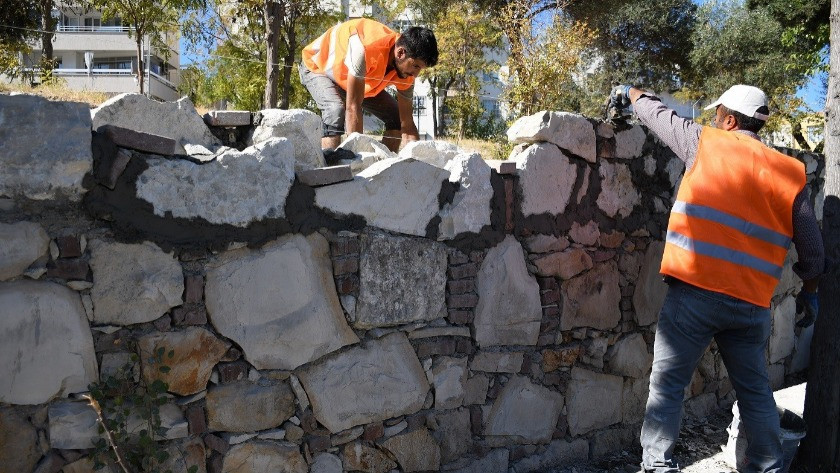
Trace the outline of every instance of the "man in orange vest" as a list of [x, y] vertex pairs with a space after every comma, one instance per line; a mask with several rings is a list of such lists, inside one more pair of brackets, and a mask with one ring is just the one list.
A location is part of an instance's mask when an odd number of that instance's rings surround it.
[[790, 243], [794, 243], [799, 257], [793, 269], [805, 284], [795, 300], [807, 316], [797, 325], [810, 325], [818, 312], [817, 285], [824, 268], [824, 246], [808, 193], [804, 164], [762, 144], [757, 134], [769, 117], [766, 96], [759, 88], [736, 84], [706, 109], [716, 109], [712, 127], [705, 127], [677, 116], [654, 96], [631, 86], [617, 86], [611, 96], [614, 106], [632, 103], [638, 119], [660, 138], [685, 164], [686, 170], [670, 215], [661, 270], [669, 287], [657, 324], [649, 395], [641, 435], [643, 471], [662, 473], [680, 471], [672, 455], [679, 433], [684, 390], [690, 382], [696, 365], [713, 338], [716, 342], [736, 393], [748, 445], [744, 465], [738, 465], [738, 472], [779, 472], [783, 466], [779, 420], [766, 368], [765, 350], [771, 331], [770, 305]]
[[[435, 37], [431, 30], [421, 27], [412, 27], [400, 34], [373, 20], [361, 18], [341, 23], [329, 29], [317, 39], [303, 49], [300, 71], [301, 82], [311, 94], [322, 113], [323, 129], [322, 148], [333, 149], [339, 145], [342, 133], [363, 132], [363, 110], [374, 115], [384, 122], [383, 143], [393, 151], [397, 151], [401, 143], [420, 139], [412, 114], [414, 78], [425, 68], [437, 64], [438, 51]], [[385, 90], [390, 84], [396, 87], [396, 99]]]

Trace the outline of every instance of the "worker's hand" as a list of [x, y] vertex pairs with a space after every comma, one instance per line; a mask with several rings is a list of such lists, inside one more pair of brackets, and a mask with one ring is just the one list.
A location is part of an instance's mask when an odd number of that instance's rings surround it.
[[819, 303], [818, 294], [815, 292], [810, 292], [802, 289], [796, 298], [796, 314], [804, 313], [803, 317], [796, 325], [799, 327], [807, 327], [813, 324], [819, 312]]
[[631, 85], [619, 85], [615, 86], [611, 92], [610, 99], [610, 106], [616, 110], [625, 109], [631, 105], [630, 97], [629, 96], [629, 92], [632, 87]]

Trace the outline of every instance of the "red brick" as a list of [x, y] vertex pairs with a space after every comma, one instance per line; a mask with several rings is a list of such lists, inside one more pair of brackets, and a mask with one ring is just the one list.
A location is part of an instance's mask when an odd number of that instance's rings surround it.
[[505, 200], [505, 232], [508, 233], [512, 232], [515, 227], [513, 214], [514, 196], [514, 182], [513, 178], [504, 178]]
[[188, 422], [189, 428], [189, 433], [192, 435], [197, 435], [205, 433], [207, 430], [205, 412], [203, 407], [195, 405], [187, 408], [185, 416]]
[[371, 442], [376, 440], [380, 438], [384, 435], [384, 426], [382, 421], [371, 424], [369, 424], [364, 427], [363, 440]]
[[207, 323], [207, 316], [206, 309], [203, 304], [201, 305], [191, 304], [172, 309], [172, 315], [173, 323], [178, 326], [193, 325], [203, 325]]
[[555, 290], [543, 291], [541, 294], [541, 301], [543, 306], [551, 305], [557, 303], [560, 299], [560, 295], [559, 290]]
[[203, 299], [204, 285], [204, 277], [201, 275], [189, 275], [185, 277], [185, 281], [184, 299], [186, 303], [201, 303]]
[[158, 319], [153, 322], [155, 329], [162, 332], [169, 331], [171, 327], [171, 316], [165, 315]]
[[359, 258], [355, 256], [345, 257], [337, 258], [333, 260], [333, 274], [337, 276], [346, 274], [350, 274], [358, 272], [359, 268]]
[[542, 347], [549, 346], [555, 344], [555, 340], [556, 338], [555, 334], [551, 333], [540, 334], [538, 338], [537, 346]]
[[237, 362], [225, 363], [219, 363], [217, 367], [219, 375], [219, 380], [221, 384], [228, 384], [241, 379], [247, 378], [249, 369], [248, 364], [242, 361], [235, 361]]
[[317, 420], [311, 410], [307, 410], [299, 416], [301, 423], [300, 427], [308, 434], [316, 433], [318, 427]]
[[327, 435], [316, 435], [308, 437], [306, 441], [309, 448], [312, 453], [316, 453], [325, 451], [331, 447], [331, 442], [330, 437], [327, 433]]
[[60, 258], [73, 258], [80, 257], [82, 254], [80, 241], [78, 237], [73, 235], [59, 236], [56, 241], [59, 251]]
[[444, 355], [446, 356], [454, 354], [456, 350], [456, 341], [450, 338], [443, 338], [435, 340], [425, 340], [418, 343], [417, 348], [417, 354], [419, 358], [427, 358], [434, 355]]
[[559, 317], [560, 313], [560, 310], [558, 306], [552, 305], [553, 306], [543, 307], [543, 317]]
[[343, 295], [346, 294], [353, 294], [359, 290], [359, 278], [354, 275], [347, 275], [336, 278], [336, 285], [338, 293]]
[[556, 290], [559, 286], [556, 279], [552, 277], [537, 277], [537, 280], [540, 290]]
[[540, 333], [545, 333], [550, 332], [556, 330], [559, 326], [559, 318], [551, 317], [545, 317], [542, 321], [540, 328]]
[[464, 338], [459, 338], [456, 344], [456, 352], [459, 353], [470, 355], [474, 354], [476, 350], [470, 339]]
[[482, 251], [472, 251], [470, 254], [470, 261], [475, 263], [479, 263], [483, 262], [484, 258], [486, 255], [486, 253]]
[[449, 281], [447, 284], [447, 288], [450, 294], [463, 294], [475, 291], [475, 279], [465, 279], [467, 280]]
[[86, 280], [89, 272], [88, 263], [84, 259], [79, 258], [75, 259], [61, 259], [51, 262], [47, 267], [46, 277], [53, 278], [59, 278], [69, 280]]
[[478, 273], [478, 265], [475, 263], [470, 263], [462, 265], [449, 266], [448, 271], [450, 279], [455, 280], [469, 278], [474, 278]]
[[474, 317], [474, 313], [472, 310], [462, 309], [450, 309], [448, 312], [448, 320], [452, 323], [458, 325], [463, 325], [467, 324], [472, 323]]
[[470, 415], [471, 427], [473, 435], [481, 435], [483, 428], [483, 420], [482, 411], [480, 406], [470, 406]]
[[210, 449], [222, 454], [225, 454], [230, 448], [227, 442], [223, 439], [215, 435], [211, 434], [206, 434], [203, 438], [205, 445]]
[[447, 296], [447, 307], [452, 308], [473, 308], [477, 305], [478, 301], [478, 296], [474, 294], [458, 294]]
[[360, 251], [360, 244], [358, 238], [340, 237], [331, 243], [331, 254], [334, 256], [340, 256], [354, 254], [358, 254]]

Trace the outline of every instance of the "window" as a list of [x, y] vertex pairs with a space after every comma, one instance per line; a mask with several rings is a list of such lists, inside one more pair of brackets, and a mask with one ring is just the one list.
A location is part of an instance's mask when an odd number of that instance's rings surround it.
[[111, 70], [120, 69], [132, 69], [132, 58], [104, 58], [102, 59], [95, 59], [93, 69], [107, 69]]
[[822, 126], [812, 125], [811, 126], [807, 126], [806, 131], [806, 136], [807, 140], [813, 144], [817, 144], [823, 140], [823, 135], [824, 129]]
[[491, 115], [499, 115], [499, 101], [491, 99], [482, 100], [482, 106], [485, 110], [485, 112]]
[[87, 27], [100, 27], [101, 25], [101, 19], [99, 18], [85, 18], [84, 21], [84, 26]]

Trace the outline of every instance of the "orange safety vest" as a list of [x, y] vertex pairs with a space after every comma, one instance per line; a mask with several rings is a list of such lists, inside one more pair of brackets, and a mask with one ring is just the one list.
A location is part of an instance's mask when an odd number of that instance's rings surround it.
[[350, 37], [357, 33], [365, 49], [365, 59], [366, 69], [364, 98], [375, 96], [392, 84], [399, 90], [405, 90], [411, 87], [414, 81], [414, 77], [399, 78], [395, 69], [386, 72], [390, 56], [390, 52], [400, 35], [379, 22], [363, 18], [348, 21], [332, 27], [303, 49], [302, 54], [304, 64], [311, 72], [326, 75], [346, 91], [348, 69], [344, 62], [348, 49]]
[[806, 180], [804, 164], [765, 146], [759, 141], [744, 135], [708, 127], [703, 127], [696, 158], [692, 168], [685, 174], [670, 216], [663, 259], [660, 272], [701, 288], [725, 294], [767, 308], [782, 273], [784, 261], [793, 235], [792, 213], [795, 196], [804, 188]]

